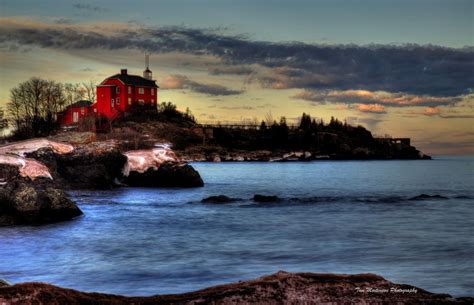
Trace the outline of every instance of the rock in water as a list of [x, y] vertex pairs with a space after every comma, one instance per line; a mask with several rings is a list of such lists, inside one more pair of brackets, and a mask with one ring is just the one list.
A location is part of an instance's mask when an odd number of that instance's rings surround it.
[[280, 201], [280, 198], [276, 196], [269, 196], [256, 194], [255, 196], [254, 194], [253, 200], [256, 202], [275, 202]]
[[417, 196], [416, 196], [409, 199], [410, 200], [434, 200], [447, 199], [449, 198], [439, 195], [432, 195], [422, 194]]
[[240, 200], [239, 198], [233, 198], [223, 195], [218, 195], [216, 196], [212, 196], [205, 198], [200, 201], [203, 203], [229, 203], [234, 202]]
[[61, 190], [50, 187], [45, 188], [39, 183], [34, 183], [24, 178], [19, 177], [9, 181], [0, 188], [0, 226], [27, 224], [31, 224], [35, 225], [69, 220], [82, 214], [82, 212], [68, 196]]
[[142, 173], [135, 171], [130, 171], [128, 176], [125, 175], [122, 182], [130, 186], [147, 187], [202, 187], [204, 183], [198, 172], [191, 166], [187, 164], [179, 164], [172, 162], [165, 162], [160, 165], [158, 169], [151, 167]]

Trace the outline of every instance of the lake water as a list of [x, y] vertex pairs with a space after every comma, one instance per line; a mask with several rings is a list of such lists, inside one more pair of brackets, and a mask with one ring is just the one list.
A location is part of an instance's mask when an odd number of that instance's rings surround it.
[[[133, 295], [145, 295], [183, 292], [244, 279], [249, 279], [283, 270], [288, 271], [343, 273], [377, 273], [394, 282], [411, 284], [435, 292], [446, 292], [457, 296], [474, 295], [474, 190], [474, 157], [441, 157], [431, 161], [328, 161], [304, 163], [194, 163], [207, 185], [203, 188], [187, 189], [153, 189], [127, 188], [101, 192], [76, 192], [72, 195], [86, 215], [73, 221], [38, 227], [20, 227], [0, 228], [0, 277], [12, 282], [41, 281], [81, 290]], [[199, 203], [203, 198], [219, 194], [242, 198], [239, 202], [221, 205]], [[254, 194], [278, 195], [283, 200], [277, 203], [257, 204], [251, 200]], [[442, 195], [447, 199], [407, 200], [423, 193], [431, 195]]]

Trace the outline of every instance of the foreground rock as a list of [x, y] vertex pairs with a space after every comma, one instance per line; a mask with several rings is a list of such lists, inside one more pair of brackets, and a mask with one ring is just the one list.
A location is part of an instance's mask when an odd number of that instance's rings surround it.
[[279, 272], [275, 274], [252, 280], [217, 286], [194, 292], [174, 295], [162, 295], [147, 297], [128, 297], [95, 293], [86, 293], [54, 286], [42, 283], [25, 283], [0, 288], [0, 302], [13, 305], [22, 304], [22, 305], [43, 304], [53, 305], [60, 304], [103, 304], [203, 304], [472, 304], [474, 298], [454, 298], [446, 294], [434, 294], [410, 285], [396, 284], [386, 280], [382, 277], [372, 274], [347, 275]]
[[59, 189], [50, 186], [50, 179], [39, 178], [33, 181], [29, 178], [25, 178], [20, 176], [17, 168], [7, 165], [0, 165], [0, 173], [6, 181], [0, 187], [0, 226], [17, 225], [23, 224], [34, 225], [63, 221], [72, 219], [82, 214], [82, 211], [69, 198], [66, 193]]

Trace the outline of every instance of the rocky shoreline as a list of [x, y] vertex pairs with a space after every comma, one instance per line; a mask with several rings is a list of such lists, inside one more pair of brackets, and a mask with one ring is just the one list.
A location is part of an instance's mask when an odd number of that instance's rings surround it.
[[250, 280], [216, 286], [193, 292], [169, 295], [158, 295], [146, 297], [131, 297], [99, 293], [91, 293], [58, 287], [44, 283], [24, 283], [12, 285], [0, 282], [0, 304], [17, 305], [32, 305], [87, 304], [91, 305], [126, 304], [257, 304], [402, 304], [472, 304], [474, 298], [470, 297], [455, 298], [447, 294], [440, 294], [432, 293], [414, 286], [403, 284], [396, 284], [374, 274], [357, 274], [353, 275], [337, 274], [297, 273], [278, 272], [274, 274]]
[[154, 149], [123, 152], [115, 141], [93, 142], [74, 146], [44, 139], [33, 139], [0, 146], [0, 226], [27, 224], [35, 225], [67, 220], [82, 215], [82, 211], [71, 200], [64, 190], [91, 189], [107, 189], [130, 186], [139, 187], [202, 187], [204, 183], [198, 172], [194, 168], [178, 159], [172, 150], [167, 147], [159, 147]]

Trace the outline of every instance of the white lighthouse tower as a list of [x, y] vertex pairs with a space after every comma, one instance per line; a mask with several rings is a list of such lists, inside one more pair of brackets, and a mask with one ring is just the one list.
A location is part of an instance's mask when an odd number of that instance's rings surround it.
[[145, 62], [146, 68], [143, 72], [143, 78], [147, 79], [148, 80], [152, 80], [152, 72], [149, 68], [149, 55], [147, 54], [145, 54]]

